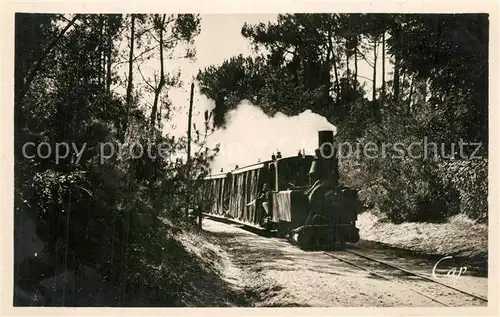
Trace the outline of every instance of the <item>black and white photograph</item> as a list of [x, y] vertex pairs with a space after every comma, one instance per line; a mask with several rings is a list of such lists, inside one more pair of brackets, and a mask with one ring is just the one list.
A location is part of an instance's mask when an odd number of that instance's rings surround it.
[[13, 12], [13, 86], [2, 87], [12, 91], [13, 151], [13, 179], [4, 180], [13, 192], [13, 208], [3, 213], [13, 213], [13, 245], [11, 295], [4, 302], [17, 307], [111, 307], [170, 308], [174, 307], [291, 308], [410, 308], [489, 307], [498, 302], [489, 296], [489, 225], [493, 225], [489, 205], [489, 111], [491, 107], [490, 76], [492, 15], [487, 12], [344, 12], [332, 4], [330, 12], [254, 13], [186, 13], [159, 6], [156, 12], [124, 10], [120, 12]]

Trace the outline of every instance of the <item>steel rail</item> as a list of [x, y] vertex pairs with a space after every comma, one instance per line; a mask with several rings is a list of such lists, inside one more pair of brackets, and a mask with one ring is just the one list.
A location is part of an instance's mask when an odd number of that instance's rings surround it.
[[405, 284], [404, 284], [380, 274], [361, 266], [350, 261], [337, 256], [329, 252], [324, 252], [324, 254], [356, 267], [366, 271], [374, 275], [389, 281], [395, 282], [412, 291], [431, 300], [440, 304], [447, 307], [451, 307], [450, 306], [436, 299], [417, 290]]
[[481, 300], [488, 302], [487, 298], [471, 293], [468, 292], [447, 284], [437, 280], [418, 273], [407, 270], [386, 262], [371, 257], [354, 251], [348, 250], [344, 250], [342, 251], [347, 252], [367, 259], [372, 261], [377, 262], [382, 264], [393, 268], [404, 272], [424, 279], [444, 286], [454, 290], [470, 296], [475, 298]]

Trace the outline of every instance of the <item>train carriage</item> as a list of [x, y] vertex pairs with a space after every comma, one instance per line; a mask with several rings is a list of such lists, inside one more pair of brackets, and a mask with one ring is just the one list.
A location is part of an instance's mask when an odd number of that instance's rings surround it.
[[201, 193], [201, 200], [206, 202], [208, 201], [205, 208], [207, 213], [217, 215], [224, 216], [224, 207], [223, 209], [224, 201], [224, 193], [228, 192], [226, 184], [228, 180], [226, 174], [220, 173], [221, 174], [211, 175], [205, 178], [205, 181]]

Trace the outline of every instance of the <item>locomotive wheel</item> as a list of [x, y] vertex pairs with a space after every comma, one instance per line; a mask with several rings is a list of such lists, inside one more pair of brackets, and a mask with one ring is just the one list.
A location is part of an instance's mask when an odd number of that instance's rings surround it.
[[293, 230], [289, 236], [289, 240], [303, 250], [337, 250], [344, 249], [346, 245], [346, 242], [350, 242], [347, 235], [339, 233], [338, 235], [329, 227], [320, 227], [309, 226], [305, 227], [301, 227]]
[[328, 247], [328, 238], [323, 229], [321, 228], [310, 226], [311, 227], [306, 227], [301, 230], [299, 234], [298, 242], [300, 249], [311, 251], [315, 251], [323, 249]]
[[308, 229], [310, 228], [304, 227], [301, 227], [291, 230], [287, 236], [290, 242], [298, 246], [300, 249], [305, 250], [310, 250], [314, 247], [314, 242], [313, 235], [311, 235], [311, 230]]
[[313, 237], [304, 237], [304, 234], [298, 241], [300, 249], [307, 251], [315, 249], [314, 248], [314, 239], [311, 238]]

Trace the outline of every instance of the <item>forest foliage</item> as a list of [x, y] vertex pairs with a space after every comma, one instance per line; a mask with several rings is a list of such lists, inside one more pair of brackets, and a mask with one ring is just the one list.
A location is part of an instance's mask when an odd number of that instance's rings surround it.
[[[295, 115], [307, 109], [324, 116], [338, 128], [337, 142], [348, 142], [359, 144], [410, 143], [425, 140], [439, 144], [437, 157], [415, 156], [403, 158], [354, 156], [342, 162], [342, 176], [344, 184], [358, 189], [365, 205], [391, 221], [440, 221], [460, 212], [480, 221], [487, 221], [488, 93], [488, 14], [282, 14], [273, 22], [242, 26], [241, 33], [255, 49], [256, 56], [234, 56], [220, 65], [213, 65], [199, 71], [197, 78], [202, 92], [215, 101], [214, 123], [218, 128], [225, 125], [225, 114], [245, 99], [257, 105], [269, 116], [279, 112], [289, 115]], [[360, 63], [367, 63], [374, 71], [369, 78], [362, 78], [357, 69]], [[458, 156], [458, 142], [482, 144], [476, 153], [477, 146], [464, 146], [464, 155]]]
[[[179, 58], [192, 59], [195, 55], [194, 40], [200, 31], [200, 17], [192, 14], [169, 15], [149, 14], [108, 15], [92, 14], [59, 15], [54, 14], [16, 14], [15, 77], [15, 213], [27, 212], [35, 219], [38, 235], [45, 244], [44, 254], [49, 258], [54, 276], [62, 269], [71, 270], [83, 265], [98, 269], [105, 283], [110, 283], [120, 290], [123, 305], [127, 304], [126, 295], [155, 286], [165, 289], [170, 285], [158, 285], [168, 280], [173, 281], [172, 272], [160, 268], [169, 252], [163, 251], [170, 243], [173, 232], [192, 225], [187, 214], [190, 208], [194, 208], [193, 195], [207, 169], [212, 152], [203, 150], [203, 131], [193, 131], [195, 145], [190, 161], [186, 161], [186, 139], [162, 133], [163, 125], [171, 116], [172, 106], [168, 98], [168, 90], [181, 84], [178, 74], [165, 67], [169, 59]], [[22, 288], [42, 278], [42, 269], [35, 270], [26, 261], [15, 265], [16, 281]], [[141, 144], [145, 155], [139, 155], [129, 148], [102, 161], [101, 148], [117, 149], [119, 144]], [[55, 147], [64, 143], [86, 150], [79, 155], [73, 152], [62, 158], [56, 158]], [[173, 295], [169, 292], [155, 292], [150, 299], [152, 303]], [[36, 145], [46, 143], [42, 156], [35, 154]], [[157, 71], [148, 76], [144, 69], [148, 64]], [[50, 156], [45, 155], [49, 146], [53, 149]], [[23, 147], [31, 141], [35, 146]]]

